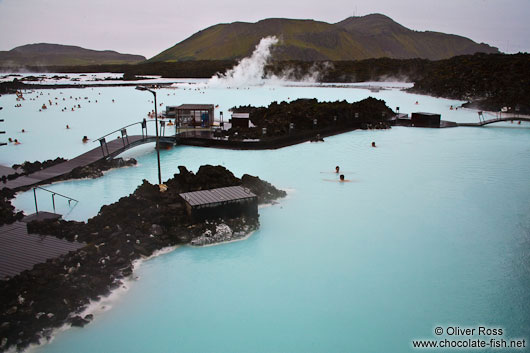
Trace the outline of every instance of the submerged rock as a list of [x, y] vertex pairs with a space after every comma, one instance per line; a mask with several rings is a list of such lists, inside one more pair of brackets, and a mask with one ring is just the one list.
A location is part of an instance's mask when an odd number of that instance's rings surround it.
[[83, 327], [90, 322], [89, 321], [77, 315], [70, 319], [69, 318], [69, 323], [74, 327]]

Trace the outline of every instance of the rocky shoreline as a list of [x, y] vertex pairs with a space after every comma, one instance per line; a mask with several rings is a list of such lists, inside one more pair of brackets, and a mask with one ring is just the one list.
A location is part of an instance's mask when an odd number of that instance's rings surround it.
[[[137, 86], [139, 84], [136, 82], [107, 83], [71, 84], [27, 84], [20, 81], [0, 82], [0, 94], [14, 94], [20, 90], [54, 89], [85, 88], [117, 87]], [[171, 86], [171, 83], [161, 82], [157, 82], [155, 85], [159, 87]]]
[[113, 290], [121, 286], [123, 280], [133, 273], [133, 261], [150, 256], [160, 249], [181, 244], [206, 245], [243, 238], [259, 227], [259, 218], [221, 219], [198, 223], [191, 223], [187, 216], [184, 205], [178, 194], [184, 192], [239, 185], [249, 188], [258, 198], [258, 203], [269, 203], [278, 198], [286, 196], [285, 192], [256, 177], [244, 175], [239, 179], [224, 167], [205, 165], [195, 174], [181, 166], [178, 173], [166, 182], [167, 190], [163, 191], [157, 186], [145, 181], [130, 195], [113, 204], [102, 207], [98, 215], [85, 222], [49, 220], [28, 223], [28, 231], [40, 234], [49, 234], [72, 241], [82, 242], [87, 245], [79, 250], [35, 266], [31, 269], [0, 283], [0, 351], [14, 348], [20, 350], [50, 338], [53, 330], [66, 325], [83, 326], [93, 318], [89, 315], [80, 316], [89, 303], [109, 294]]
[[0, 191], [0, 227], [6, 224], [10, 224], [16, 221], [20, 221], [25, 215], [21, 212], [15, 212], [15, 207], [12, 205], [10, 200], [15, 196], [15, 192], [11, 190], [5, 188]]
[[92, 178], [93, 179], [103, 176], [103, 172], [107, 171], [111, 169], [127, 167], [131, 166], [135, 166], [137, 163], [136, 159], [132, 158], [127, 159], [119, 158], [113, 158], [115, 159], [106, 160], [106, 159], [98, 161], [89, 165], [75, 168], [69, 173], [59, 177], [52, 179], [52, 182], [69, 180], [76, 179]]
[[316, 99], [299, 99], [288, 102], [273, 102], [266, 107], [244, 106], [234, 107], [230, 110], [235, 113], [248, 113], [253, 127], [232, 127], [228, 130], [223, 132], [224, 136], [228, 136], [229, 140], [234, 141], [249, 139], [260, 139], [265, 141], [276, 138], [296, 139], [297, 135], [308, 135], [314, 137], [318, 134], [323, 135], [346, 130], [363, 129], [385, 129], [390, 128], [389, 120], [396, 114], [386, 104], [384, 100], [369, 97], [351, 104], [346, 101], [321, 102]]
[[[69, 173], [45, 181], [46, 185], [53, 182], [89, 178], [97, 178], [103, 176], [103, 173], [111, 169], [133, 166], [137, 164], [137, 161], [133, 158], [126, 159], [120, 158], [109, 159], [111, 160], [104, 159], [88, 165], [75, 168]], [[21, 171], [6, 176], [4, 175], [0, 180], [0, 190], [7, 181], [16, 179], [23, 176], [28, 176], [33, 173], [40, 171], [58, 164], [65, 162], [66, 160], [62, 158], [58, 158], [54, 160], [49, 160], [42, 162], [27, 162], [27, 161], [20, 165], [16, 164], [12, 168]], [[29, 186], [24, 188], [19, 188], [22, 190], [31, 188], [33, 186]]]

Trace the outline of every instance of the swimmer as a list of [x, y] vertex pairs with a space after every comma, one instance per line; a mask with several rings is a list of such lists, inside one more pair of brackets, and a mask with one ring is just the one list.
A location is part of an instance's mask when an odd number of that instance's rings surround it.
[[21, 143], [16, 139], [15, 138], [14, 143], [15, 145], [19, 145]]
[[335, 173], [337, 173], [338, 174], [340, 170], [340, 168], [341, 167], [337, 166], [335, 168]]
[[414, 103], [417, 105], [420, 103], [417, 101]]
[[24, 133], [25, 133], [25, 129], [22, 129], [21, 132]]
[[84, 137], [83, 135], [82, 141], [83, 143], [87, 143], [89, 139], [88, 138], [86, 135]]
[[66, 129], [70, 129], [69, 125], [66, 125]]
[[337, 179], [332, 180], [330, 179], [323, 179], [324, 181], [333, 182], [339, 182], [341, 183], [346, 182], [350, 182], [353, 180], [345, 179], [345, 175], [340, 173], [338, 181]]
[[8, 138], [8, 142], [11, 143], [13, 142], [13, 139], [12, 138]]
[[371, 146], [375, 148], [376, 146], [375, 142], [372, 142]]

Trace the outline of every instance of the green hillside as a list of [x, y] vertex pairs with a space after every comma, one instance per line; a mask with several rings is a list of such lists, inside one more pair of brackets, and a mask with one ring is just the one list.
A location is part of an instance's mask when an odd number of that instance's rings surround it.
[[422, 32], [414, 31], [402, 26], [386, 16], [379, 14], [373, 14], [361, 17], [351, 17], [335, 24], [311, 20], [276, 19], [266, 19], [255, 23], [237, 22], [226, 24], [219, 24], [198, 32], [190, 37], [150, 59], [149, 61], [223, 60], [239, 59], [249, 55], [262, 37], [275, 35], [281, 42], [275, 46], [273, 53], [275, 60], [300, 60], [309, 61], [332, 60], [357, 60], [386, 57], [402, 59], [421, 58], [436, 60], [444, 59], [457, 55], [473, 54], [477, 52], [498, 53], [498, 49], [485, 44], [478, 44], [467, 38], [455, 35], [433, 32]]
[[131, 64], [140, 62], [145, 60], [145, 57], [139, 55], [123, 54], [111, 50], [100, 51], [92, 50], [79, 47], [55, 44], [41, 43], [36, 44], [31, 44], [17, 47], [9, 51], [0, 51], [0, 67], [40, 66], [81, 65], [122, 64]]

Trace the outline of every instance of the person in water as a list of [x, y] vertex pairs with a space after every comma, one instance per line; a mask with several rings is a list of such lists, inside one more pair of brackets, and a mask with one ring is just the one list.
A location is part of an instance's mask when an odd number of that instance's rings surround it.
[[375, 142], [372, 142], [371, 146], [373, 147], [377, 147], [376, 146]]
[[14, 143], [15, 145], [19, 145], [21, 143], [16, 139], [15, 138]]
[[89, 140], [87, 136], [85, 136], [87, 135], [83, 136], [82, 141], [84, 143], [88, 142], [88, 140]]
[[323, 181], [332, 182], [350, 182], [353, 180], [345, 179], [345, 174], [341, 174], [340, 173], [338, 181], [337, 179], [323, 179]]
[[335, 168], [335, 173], [337, 173], [338, 174], [340, 170], [340, 168], [341, 167], [337, 166]]

